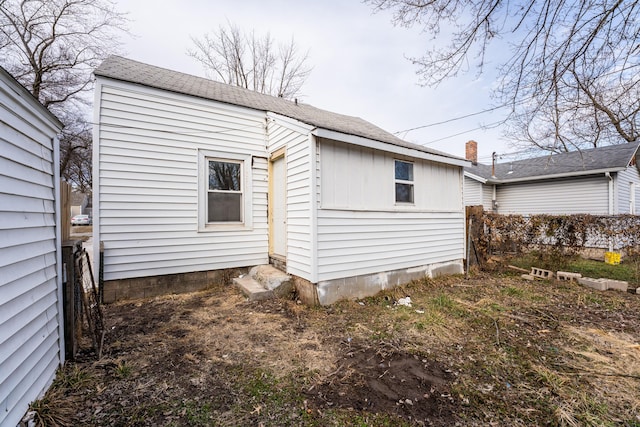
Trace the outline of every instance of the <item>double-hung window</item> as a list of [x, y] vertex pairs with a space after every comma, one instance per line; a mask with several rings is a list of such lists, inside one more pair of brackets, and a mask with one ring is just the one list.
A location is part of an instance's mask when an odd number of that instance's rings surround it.
[[227, 223], [232, 222], [239, 223], [243, 222], [243, 197], [242, 162], [219, 159], [207, 159], [208, 168], [207, 169], [208, 180], [206, 208], [207, 212], [206, 217], [208, 223]]
[[201, 149], [198, 155], [199, 160], [198, 193], [198, 230], [202, 232], [226, 230], [244, 230], [252, 227], [252, 181], [253, 177], [252, 156], [243, 154]]
[[414, 184], [413, 163], [399, 160], [395, 160], [395, 201], [399, 204], [414, 204]]

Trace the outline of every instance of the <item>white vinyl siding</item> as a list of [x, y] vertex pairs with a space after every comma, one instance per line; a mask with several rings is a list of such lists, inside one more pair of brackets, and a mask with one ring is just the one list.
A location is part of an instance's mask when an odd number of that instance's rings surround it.
[[323, 209], [378, 210], [403, 211], [458, 211], [462, 209], [462, 189], [461, 168], [419, 159], [405, 159], [413, 164], [414, 204], [395, 204], [395, 182], [394, 163], [398, 158], [392, 154], [344, 143], [321, 139], [320, 152], [321, 170], [320, 174], [321, 196], [321, 205]]
[[41, 106], [0, 69], [0, 425], [16, 426], [27, 410], [29, 404], [40, 396], [52, 382], [58, 365], [64, 361], [59, 243], [58, 188], [58, 125]]
[[609, 188], [608, 179], [603, 175], [565, 179], [559, 179], [547, 181], [506, 184], [498, 186], [497, 191], [498, 213], [503, 214], [522, 214], [527, 215], [540, 214], [563, 215], [585, 213], [597, 215], [607, 215], [609, 206]]
[[319, 281], [427, 265], [436, 263], [458, 260], [464, 258], [464, 215], [463, 211], [453, 212], [412, 213], [408, 212], [375, 212], [321, 209], [318, 214], [318, 267]]
[[640, 214], [640, 174], [635, 165], [629, 167], [625, 170], [616, 174], [616, 185], [618, 190], [617, 195], [617, 207], [618, 205], [617, 213], [622, 214], [626, 214], [630, 213], [630, 201], [632, 200], [630, 192], [631, 188], [632, 188], [631, 183], [635, 183], [635, 215]]
[[485, 212], [486, 211], [492, 211], [493, 209], [493, 196], [494, 198], [493, 190], [494, 186], [493, 185], [483, 184], [482, 187], [482, 200]]
[[[95, 246], [104, 241], [104, 279], [110, 280], [248, 266], [266, 263], [268, 251], [267, 210], [267, 166], [264, 129], [265, 113], [173, 93], [99, 78], [95, 121], [100, 125], [95, 131], [94, 156], [94, 232]], [[243, 195], [251, 202], [252, 226], [241, 229], [224, 229], [200, 232], [198, 227], [199, 197], [199, 153], [209, 151], [247, 157], [245, 168], [250, 168], [251, 193]]]
[[478, 206], [483, 204], [482, 195], [482, 183], [479, 182], [471, 178], [464, 176], [464, 190], [463, 194], [464, 198], [464, 206]]
[[317, 224], [318, 281], [328, 280], [460, 260], [464, 255], [464, 216], [462, 200], [462, 168], [413, 159], [415, 206], [395, 206], [394, 162], [396, 158], [393, 154], [331, 141], [321, 138], [319, 178], [321, 207], [318, 211]]
[[311, 145], [308, 128], [304, 125], [283, 117], [275, 115], [271, 115], [274, 119], [269, 122], [268, 131], [269, 151], [272, 152], [285, 147], [286, 177], [286, 213], [287, 219], [286, 223], [287, 249], [286, 260], [287, 272], [308, 280], [312, 280], [312, 256], [311, 243], [314, 238], [310, 219], [312, 215], [311, 198]]

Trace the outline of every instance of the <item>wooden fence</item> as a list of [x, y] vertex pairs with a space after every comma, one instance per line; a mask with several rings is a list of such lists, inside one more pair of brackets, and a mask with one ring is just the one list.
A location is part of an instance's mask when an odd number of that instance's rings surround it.
[[60, 197], [61, 205], [60, 203], [61, 213], [61, 238], [63, 242], [70, 239], [71, 225], [71, 220], [70, 216], [71, 208], [71, 196], [72, 188], [70, 184], [62, 180], [60, 182]]

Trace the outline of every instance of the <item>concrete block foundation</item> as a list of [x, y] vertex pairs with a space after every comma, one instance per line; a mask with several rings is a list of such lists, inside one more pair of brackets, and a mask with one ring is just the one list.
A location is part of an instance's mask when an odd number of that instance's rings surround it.
[[[330, 305], [340, 300], [349, 299], [359, 299], [372, 296], [383, 290], [390, 289], [396, 286], [408, 283], [412, 281], [427, 278], [432, 278], [444, 275], [464, 274], [463, 260], [449, 262], [396, 270], [331, 280], [321, 281], [315, 285], [315, 292], [306, 285], [301, 293], [300, 286], [296, 286], [302, 301], [306, 303], [313, 302], [322, 305]], [[305, 298], [301, 298], [304, 292]]]
[[208, 288], [216, 284], [230, 284], [231, 278], [247, 272], [247, 268], [235, 268], [231, 269], [225, 269], [156, 276], [104, 281], [103, 303], [112, 303], [117, 301], [153, 297], [163, 295], [185, 293], [203, 290]]

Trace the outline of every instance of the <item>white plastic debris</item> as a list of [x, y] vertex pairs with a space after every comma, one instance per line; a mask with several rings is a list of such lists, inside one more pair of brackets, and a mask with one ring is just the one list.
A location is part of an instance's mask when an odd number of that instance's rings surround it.
[[406, 296], [408, 297], [398, 299], [396, 303], [396, 305], [400, 305], [410, 307], [412, 306], [412, 302], [410, 297]]

